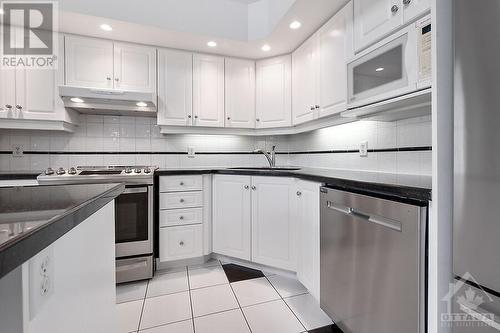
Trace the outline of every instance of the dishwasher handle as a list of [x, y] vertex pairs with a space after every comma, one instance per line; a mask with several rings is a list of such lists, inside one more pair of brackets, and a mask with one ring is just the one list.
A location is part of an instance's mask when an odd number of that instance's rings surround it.
[[327, 201], [327, 207], [338, 212], [372, 223], [391, 229], [395, 231], [402, 232], [402, 225], [399, 221], [378, 215], [370, 214], [357, 210], [351, 207], [341, 206], [343, 205], [336, 204], [330, 201]]

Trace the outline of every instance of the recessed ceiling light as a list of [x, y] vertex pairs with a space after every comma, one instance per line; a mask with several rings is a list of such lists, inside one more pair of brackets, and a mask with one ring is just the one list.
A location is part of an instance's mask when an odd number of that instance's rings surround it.
[[289, 27], [294, 30], [297, 29], [299, 29], [301, 26], [302, 25], [301, 22], [297, 21], [293, 21], [290, 25]]
[[384, 67], [380, 67], [378, 68], [374, 71], [379, 72], [384, 71], [386, 69]]
[[210, 47], [216, 47], [217, 45], [218, 44], [214, 41], [210, 41], [206, 44]]
[[147, 103], [143, 102], [138, 102], [135, 104], [139, 107], [147, 107]]
[[261, 51], [267, 52], [271, 50], [271, 47], [269, 45], [265, 44], [266, 45], [263, 45], [261, 49], [263, 50]]
[[84, 103], [84, 100], [80, 98], [74, 97], [75, 98], [71, 98], [70, 100], [75, 103]]
[[113, 30], [111, 26], [108, 24], [101, 24], [100, 27], [102, 30], [107, 31], [111, 31]]

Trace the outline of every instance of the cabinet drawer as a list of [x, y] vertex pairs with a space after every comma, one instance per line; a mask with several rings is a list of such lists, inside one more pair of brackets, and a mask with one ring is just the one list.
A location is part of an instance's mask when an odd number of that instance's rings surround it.
[[168, 176], [160, 177], [160, 192], [168, 192], [191, 191], [202, 190], [203, 184], [202, 175], [182, 175], [180, 176]]
[[190, 208], [188, 209], [160, 210], [159, 223], [160, 227], [164, 227], [180, 225], [197, 224], [201, 224], [203, 221], [203, 208]]
[[168, 227], [160, 228], [159, 235], [159, 258], [161, 262], [198, 257], [203, 255], [203, 225], [191, 225], [189, 226]]
[[180, 192], [164, 193], [160, 193], [160, 209], [167, 209], [188, 208], [203, 207], [203, 192], [199, 191], [195, 192]]

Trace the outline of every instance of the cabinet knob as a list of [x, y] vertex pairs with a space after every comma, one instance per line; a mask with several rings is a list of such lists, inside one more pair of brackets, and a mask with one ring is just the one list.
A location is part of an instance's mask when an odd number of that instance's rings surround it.
[[105, 78], [109, 81], [111, 81], [111, 77], [109, 76], [108, 76]]
[[296, 194], [297, 196], [301, 196], [302, 194], [302, 192], [301, 191], [297, 191]]
[[10, 110], [11, 108], [12, 110], [12, 105], [8, 104], [7, 105], [6, 103], [5, 108]]
[[184, 203], [185, 200], [184, 199], [180, 199], [180, 203]]
[[259, 122], [260, 122], [260, 118], [256, 118], [256, 121]]
[[179, 219], [180, 220], [184, 220], [184, 216], [180, 216]]
[[249, 185], [246, 185], [245, 184], [244, 189], [248, 190], [249, 189]]
[[198, 116], [196, 115], [193, 117], [196, 119], [198, 119]]
[[22, 106], [18, 104], [16, 105], [16, 109], [21, 110], [22, 108]]
[[411, 0], [403, 0], [403, 4], [405, 5], [409, 5], [411, 2]]
[[316, 110], [317, 109], [320, 109], [320, 106], [319, 105], [315, 105]]
[[252, 188], [251, 186], [252, 190], [256, 191], [255, 190], [257, 189], [256, 186], [252, 186]]
[[399, 6], [395, 5], [394, 4], [391, 8], [391, 12], [393, 13], [397, 13], [399, 10]]
[[188, 115], [188, 119], [191, 119], [193, 117], [190, 115]]
[[180, 182], [180, 186], [184, 186], [184, 182]]
[[312, 105], [310, 108], [311, 111], [314, 111], [315, 109], [314, 105], [313, 107]]
[[120, 81], [119, 78], [115, 78], [115, 81], [118, 82]]
[[182, 241], [180, 241], [179, 245], [182, 246], [184, 246], [184, 242]]
[[228, 117], [227, 116], [227, 120], [230, 120], [232, 118]]

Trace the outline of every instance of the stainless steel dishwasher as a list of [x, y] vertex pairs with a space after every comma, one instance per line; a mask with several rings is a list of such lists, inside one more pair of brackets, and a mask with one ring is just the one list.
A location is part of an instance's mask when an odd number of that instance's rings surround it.
[[320, 299], [321, 307], [345, 333], [425, 333], [425, 288], [426, 262], [425, 255], [427, 208], [399, 202], [322, 187], [321, 192], [321, 231], [320, 244], [321, 252]]

